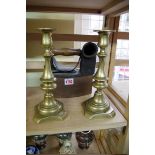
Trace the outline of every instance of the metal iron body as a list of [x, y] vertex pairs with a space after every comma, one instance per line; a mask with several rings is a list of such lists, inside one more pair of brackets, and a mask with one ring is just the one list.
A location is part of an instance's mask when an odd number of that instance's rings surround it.
[[42, 83], [41, 86], [40, 84], [42, 90], [45, 91], [44, 98], [44, 100], [37, 105], [35, 107], [35, 111], [34, 120], [36, 123], [40, 123], [40, 122], [48, 119], [53, 120], [62, 120], [66, 117], [66, 113], [64, 110], [63, 103], [62, 103], [54, 98], [52, 91], [56, 88], [56, 79], [53, 74], [51, 68], [50, 60], [53, 55], [51, 48], [53, 45], [52, 39], [52, 35], [53, 29], [49, 28], [40, 28], [40, 29], [42, 32], [42, 44], [45, 50], [44, 56], [45, 60], [45, 62], [43, 74], [41, 78], [40, 79]]
[[[54, 96], [60, 98], [66, 98], [79, 97], [84, 95], [88, 95], [92, 93], [92, 84], [91, 86], [93, 76], [95, 72], [96, 61], [96, 57], [98, 49], [98, 47], [95, 43], [91, 42], [86, 42], [82, 48], [83, 49], [73, 49], [67, 48], [57, 49], [53, 49], [54, 57], [51, 58], [51, 67], [54, 75], [57, 79], [57, 83], [58, 85], [56, 89], [54, 91]], [[78, 56], [78, 61], [69, 63], [58, 61], [57, 60], [56, 56], [60, 56], [60, 54], [62, 58], [69, 59], [66, 57], [75, 56], [76, 54], [76, 59]], [[67, 84], [67, 80], [71, 80], [71, 83]]]
[[107, 81], [107, 79], [105, 73], [104, 74], [105, 59], [107, 55], [105, 49], [108, 45], [109, 35], [110, 31], [111, 33], [112, 31], [106, 29], [104, 30], [95, 30], [93, 31], [98, 32], [99, 36], [99, 40], [98, 45], [100, 48], [100, 52], [97, 54], [99, 58], [99, 62], [98, 69], [93, 79], [93, 84], [91, 85], [97, 89], [93, 97], [87, 100], [83, 103], [84, 111], [85, 116], [90, 119], [94, 118], [103, 117], [114, 117], [115, 115], [115, 113], [110, 105], [106, 100], [104, 97], [103, 90], [104, 89], [108, 86]]

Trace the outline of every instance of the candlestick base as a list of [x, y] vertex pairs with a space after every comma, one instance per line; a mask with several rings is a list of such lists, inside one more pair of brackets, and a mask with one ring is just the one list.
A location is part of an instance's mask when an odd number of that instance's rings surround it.
[[[52, 108], [50, 109], [45, 109], [47, 108], [43, 109], [46, 110], [45, 114], [41, 114], [40, 112], [40, 108], [39, 105], [37, 105], [34, 107], [35, 113], [33, 118], [36, 123], [38, 123], [48, 120], [63, 120], [67, 117], [67, 113], [64, 111], [63, 107], [62, 107], [60, 111], [58, 108], [56, 112], [54, 109], [55, 112], [54, 113]], [[63, 105], [60, 101], [54, 100], [58, 103], [55, 104], [62, 106], [64, 106]]]
[[104, 98], [103, 95], [101, 95], [97, 96], [95, 92], [95, 94], [94, 97], [91, 98], [82, 103], [83, 109], [84, 109], [84, 113], [85, 117], [89, 119], [98, 118], [111, 118], [115, 116], [115, 113], [113, 109], [109, 104]]

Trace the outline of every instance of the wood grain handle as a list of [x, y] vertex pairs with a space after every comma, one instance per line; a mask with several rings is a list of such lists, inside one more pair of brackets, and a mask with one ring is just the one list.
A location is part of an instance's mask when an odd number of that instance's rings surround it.
[[74, 49], [64, 48], [62, 49], [55, 49], [52, 51], [56, 57], [56, 55], [71, 56], [76, 55], [80, 55], [80, 53], [81, 53], [79, 49]]

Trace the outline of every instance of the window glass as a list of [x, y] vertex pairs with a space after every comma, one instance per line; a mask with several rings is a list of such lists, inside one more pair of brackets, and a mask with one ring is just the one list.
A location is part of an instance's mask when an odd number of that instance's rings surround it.
[[129, 40], [118, 39], [117, 41], [116, 52], [115, 59], [129, 59]]
[[[78, 19], [79, 21], [79, 25], [81, 25], [82, 23], [81, 32], [80, 34], [97, 35], [95, 34], [97, 33], [92, 31], [95, 29], [102, 29], [103, 21], [103, 16], [101, 15], [88, 15], [82, 14], [79, 14], [75, 15], [75, 23]], [[76, 29], [80, 29], [80, 26], [79, 28], [77, 24], [75, 27], [75, 32], [76, 34]], [[78, 17], [81, 16], [81, 18]]]
[[[83, 14], [75, 14], [74, 17], [74, 34], [78, 34], [91, 35], [97, 35], [97, 33], [95, 32], [93, 32], [93, 30], [98, 29], [102, 29], [104, 20], [104, 16], [103, 15], [99, 15]], [[82, 48], [84, 43], [85, 42], [74, 42], [74, 48]]]
[[115, 66], [114, 68], [113, 81], [127, 80], [129, 80], [129, 66]]
[[[115, 90], [117, 94], [127, 102], [129, 93], [129, 66], [120, 66], [119, 63], [122, 64], [123, 60], [129, 60], [129, 40], [127, 39], [123, 39], [123, 38], [121, 39], [117, 39], [116, 48], [115, 58], [114, 56], [113, 59], [114, 59], [113, 61], [117, 62], [118, 65], [117, 66], [113, 66], [113, 68], [112, 73], [113, 71], [112, 81], [111, 85], [114, 90]], [[127, 13], [120, 15], [119, 26], [118, 31], [121, 32], [129, 32], [129, 14]], [[119, 61], [118, 60], [119, 58]]]
[[129, 31], [129, 13], [125, 13], [125, 14], [120, 15], [119, 28], [118, 30], [120, 31], [127, 32]]
[[114, 66], [114, 71], [112, 83], [112, 88], [126, 101], [127, 101], [129, 92], [129, 66]]

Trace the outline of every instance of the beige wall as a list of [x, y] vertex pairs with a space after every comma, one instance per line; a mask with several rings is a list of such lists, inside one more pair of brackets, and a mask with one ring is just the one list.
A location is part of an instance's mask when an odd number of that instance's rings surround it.
[[[54, 33], [70, 34], [74, 34], [74, 20], [65, 20], [47, 19], [27, 19], [26, 22], [26, 32], [29, 33], [35, 33], [33, 32], [39, 33], [36, 29], [40, 27], [49, 27], [56, 28], [56, 31]], [[41, 45], [41, 40], [27, 40], [26, 43], [26, 57], [31, 57], [43, 55], [43, 51], [44, 52]], [[54, 41], [53, 39], [54, 47], [57, 48], [73, 48], [74, 46], [74, 42], [72, 41]]]

